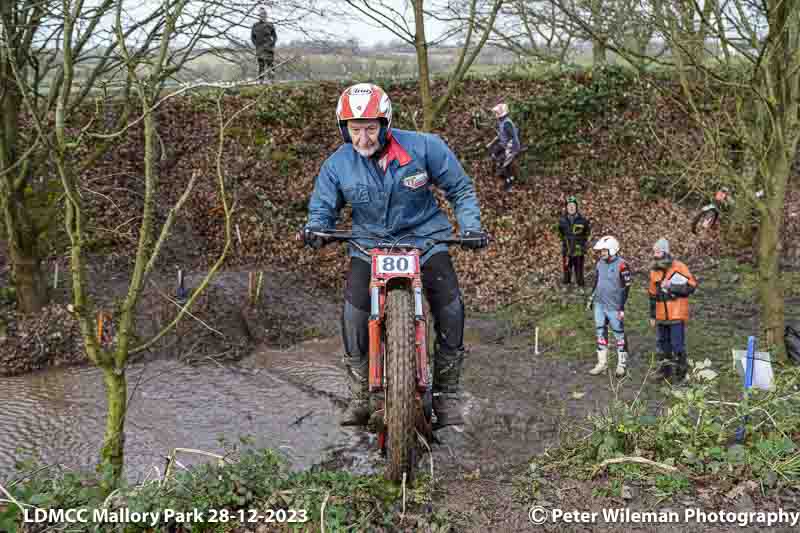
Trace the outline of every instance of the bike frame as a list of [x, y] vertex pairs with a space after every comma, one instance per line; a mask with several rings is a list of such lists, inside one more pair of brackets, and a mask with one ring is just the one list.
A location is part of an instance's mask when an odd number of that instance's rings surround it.
[[[430, 388], [429, 363], [427, 349], [427, 338], [426, 319], [423, 306], [420, 253], [417, 249], [408, 249], [397, 251], [381, 248], [377, 248], [369, 251], [371, 257], [372, 271], [370, 286], [370, 299], [371, 305], [369, 321], [369, 392], [381, 392], [384, 388], [384, 370], [385, 346], [384, 339], [385, 303], [388, 286], [399, 283], [408, 284], [413, 292], [414, 300], [416, 362], [416, 373], [417, 391], [422, 394]], [[411, 272], [399, 273], [391, 273], [379, 272], [378, 263], [378, 256], [413, 257], [414, 264]]]

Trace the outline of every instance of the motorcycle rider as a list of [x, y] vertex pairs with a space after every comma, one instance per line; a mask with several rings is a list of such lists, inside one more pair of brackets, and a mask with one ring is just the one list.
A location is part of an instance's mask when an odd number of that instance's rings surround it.
[[491, 109], [497, 119], [497, 136], [489, 145], [491, 156], [499, 167], [499, 174], [504, 180], [506, 193], [511, 190], [515, 179], [514, 174], [515, 160], [521, 150], [518, 129], [509, 116], [509, 109], [507, 104], [501, 102]]
[[[318, 248], [326, 243], [312, 232], [334, 229], [341, 208], [348, 203], [352, 208], [353, 234], [379, 234], [385, 239], [395, 239], [410, 234], [432, 238], [445, 238], [454, 231], [446, 215], [439, 207], [430, 186], [441, 189], [452, 206], [463, 237], [472, 237], [463, 247], [477, 249], [488, 246], [489, 236], [481, 229], [479, 204], [472, 182], [451, 150], [437, 135], [392, 129], [392, 106], [388, 95], [377, 84], [361, 83], [347, 88], [340, 96], [336, 110], [337, 124], [344, 142], [322, 165], [309, 203], [309, 217], [302, 236], [307, 245]], [[464, 353], [463, 341], [464, 307], [456, 275], [446, 245], [436, 244], [426, 249], [421, 257], [421, 277], [434, 320], [436, 335], [436, 348], [433, 358], [433, 407], [437, 417], [437, 427], [463, 424], [459, 389]], [[350, 244], [350, 265], [345, 285], [345, 300], [342, 319], [342, 330], [345, 350], [344, 363], [348, 370], [352, 398], [343, 418], [341, 425], [362, 425], [367, 423], [369, 415], [368, 388], [368, 322], [370, 311], [369, 285], [371, 277], [370, 258]], [[425, 237], [406, 238], [422, 249], [426, 248]], [[357, 243], [367, 248], [375, 241], [358, 239]]]
[[626, 342], [624, 328], [624, 310], [632, 280], [630, 271], [626, 263], [619, 255], [620, 243], [612, 236], [604, 236], [595, 245], [593, 249], [603, 255], [597, 262], [595, 270], [595, 280], [592, 297], [587, 304], [587, 308], [593, 301], [594, 307], [594, 318], [597, 341], [597, 364], [589, 373], [597, 376], [608, 368], [608, 325], [612, 330], [617, 346], [617, 363], [615, 374], [619, 377], [625, 376], [627, 360]]

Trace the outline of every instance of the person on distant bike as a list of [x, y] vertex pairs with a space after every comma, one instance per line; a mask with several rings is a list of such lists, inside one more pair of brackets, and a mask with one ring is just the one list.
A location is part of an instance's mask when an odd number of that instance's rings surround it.
[[599, 375], [608, 369], [608, 329], [609, 325], [617, 344], [617, 362], [615, 373], [619, 378], [626, 374], [627, 357], [626, 342], [624, 327], [624, 310], [632, 281], [630, 269], [619, 254], [620, 244], [614, 236], [604, 236], [595, 245], [593, 249], [603, 254], [597, 262], [595, 270], [595, 280], [592, 296], [587, 304], [587, 309], [593, 302], [597, 344], [597, 365], [588, 372], [592, 375]]
[[657, 377], [661, 379], [669, 379], [674, 377], [675, 381], [680, 382], [685, 378], [688, 368], [685, 337], [686, 323], [689, 317], [689, 304], [688, 297], [694, 293], [698, 284], [686, 265], [671, 256], [668, 239], [661, 238], [653, 246], [654, 261], [651, 267], [648, 293], [650, 298], [650, 325], [656, 328], [659, 369]]
[[[426, 238], [445, 238], [454, 231], [446, 214], [439, 207], [431, 187], [435, 186], [442, 190], [453, 208], [462, 236], [472, 238], [462, 246], [474, 249], [485, 248], [490, 240], [481, 225], [479, 204], [473, 184], [454, 154], [441, 138], [435, 135], [392, 128], [392, 108], [389, 96], [378, 86], [366, 82], [348, 87], [341, 95], [336, 108], [337, 123], [344, 142], [322, 165], [309, 202], [309, 217], [302, 236], [307, 245], [317, 248], [326, 243], [311, 232], [334, 229], [340, 209], [347, 203], [352, 207], [353, 234], [378, 234], [389, 240], [411, 234], [424, 237], [406, 238], [422, 249], [426, 249]], [[421, 257], [421, 277], [434, 320], [436, 335], [433, 381], [434, 405], [438, 427], [463, 424], [459, 388], [463, 359], [464, 306], [456, 275], [446, 245], [436, 244], [424, 251]], [[351, 245], [350, 250], [351, 259], [344, 292], [345, 299], [342, 322], [345, 353], [344, 362], [349, 371], [352, 398], [341, 425], [364, 425], [369, 417], [368, 388], [368, 362], [371, 264], [370, 258]], [[358, 243], [368, 249], [375, 241], [358, 239]]]
[[259, 11], [259, 19], [253, 26], [251, 30], [251, 39], [256, 49], [256, 53], [258, 64], [258, 77], [260, 82], [265, 82], [268, 77], [272, 77], [271, 71], [274, 61], [274, 50], [277, 39], [277, 34], [274, 25], [267, 20], [267, 14], [266, 9], [262, 7]]
[[510, 117], [508, 105], [504, 103], [500, 103], [491, 109], [497, 119], [497, 135], [493, 141], [489, 144], [490, 153], [498, 168], [500, 177], [504, 179], [504, 187], [507, 192], [511, 190], [514, 182], [515, 161], [521, 150], [518, 129]]
[[591, 233], [590, 221], [578, 211], [578, 199], [574, 196], [570, 196], [566, 202], [566, 211], [559, 219], [559, 233], [562, 243], [562, 259], [563, 283], [565, 287], [571, 285], [571, 273], [574, 269], [577, 286], [582, 289], [585, 285], [584, 278], [584, 262], [587, 242]]

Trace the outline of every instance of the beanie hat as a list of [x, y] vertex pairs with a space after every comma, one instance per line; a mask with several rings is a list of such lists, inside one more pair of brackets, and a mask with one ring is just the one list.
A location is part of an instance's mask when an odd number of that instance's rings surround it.
[[566, 205], [568, 205], [571, 203], [575, 204], [576, 208], [578, 207], [578, 201], [576, 196], [569, 196], [566, 201]]
[[669, 247], [669, 241], [664, 238], [660, 238], [655, 242], [653, 249], [655, 251], [660, 251], [666, 254], [670, 254]]

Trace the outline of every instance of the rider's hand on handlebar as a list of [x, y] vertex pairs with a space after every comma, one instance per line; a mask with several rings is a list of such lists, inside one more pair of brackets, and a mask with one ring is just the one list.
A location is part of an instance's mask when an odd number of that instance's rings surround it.
[[463, 233], [461, 237], [463, 240], [461, 244], [463, 248], [476, 250], [484, 248], [488, 246], [490, 238], [488, 233], [481, 231], [468, 231]]
[[326, 244], [326, 240], [324, 238], [314, 234], [314, 232], [319, 232], [323, 231], [322, 228], [316, 227], [305, 227], [301, 232], [304, 244], [316, 250], [320, 249]]

